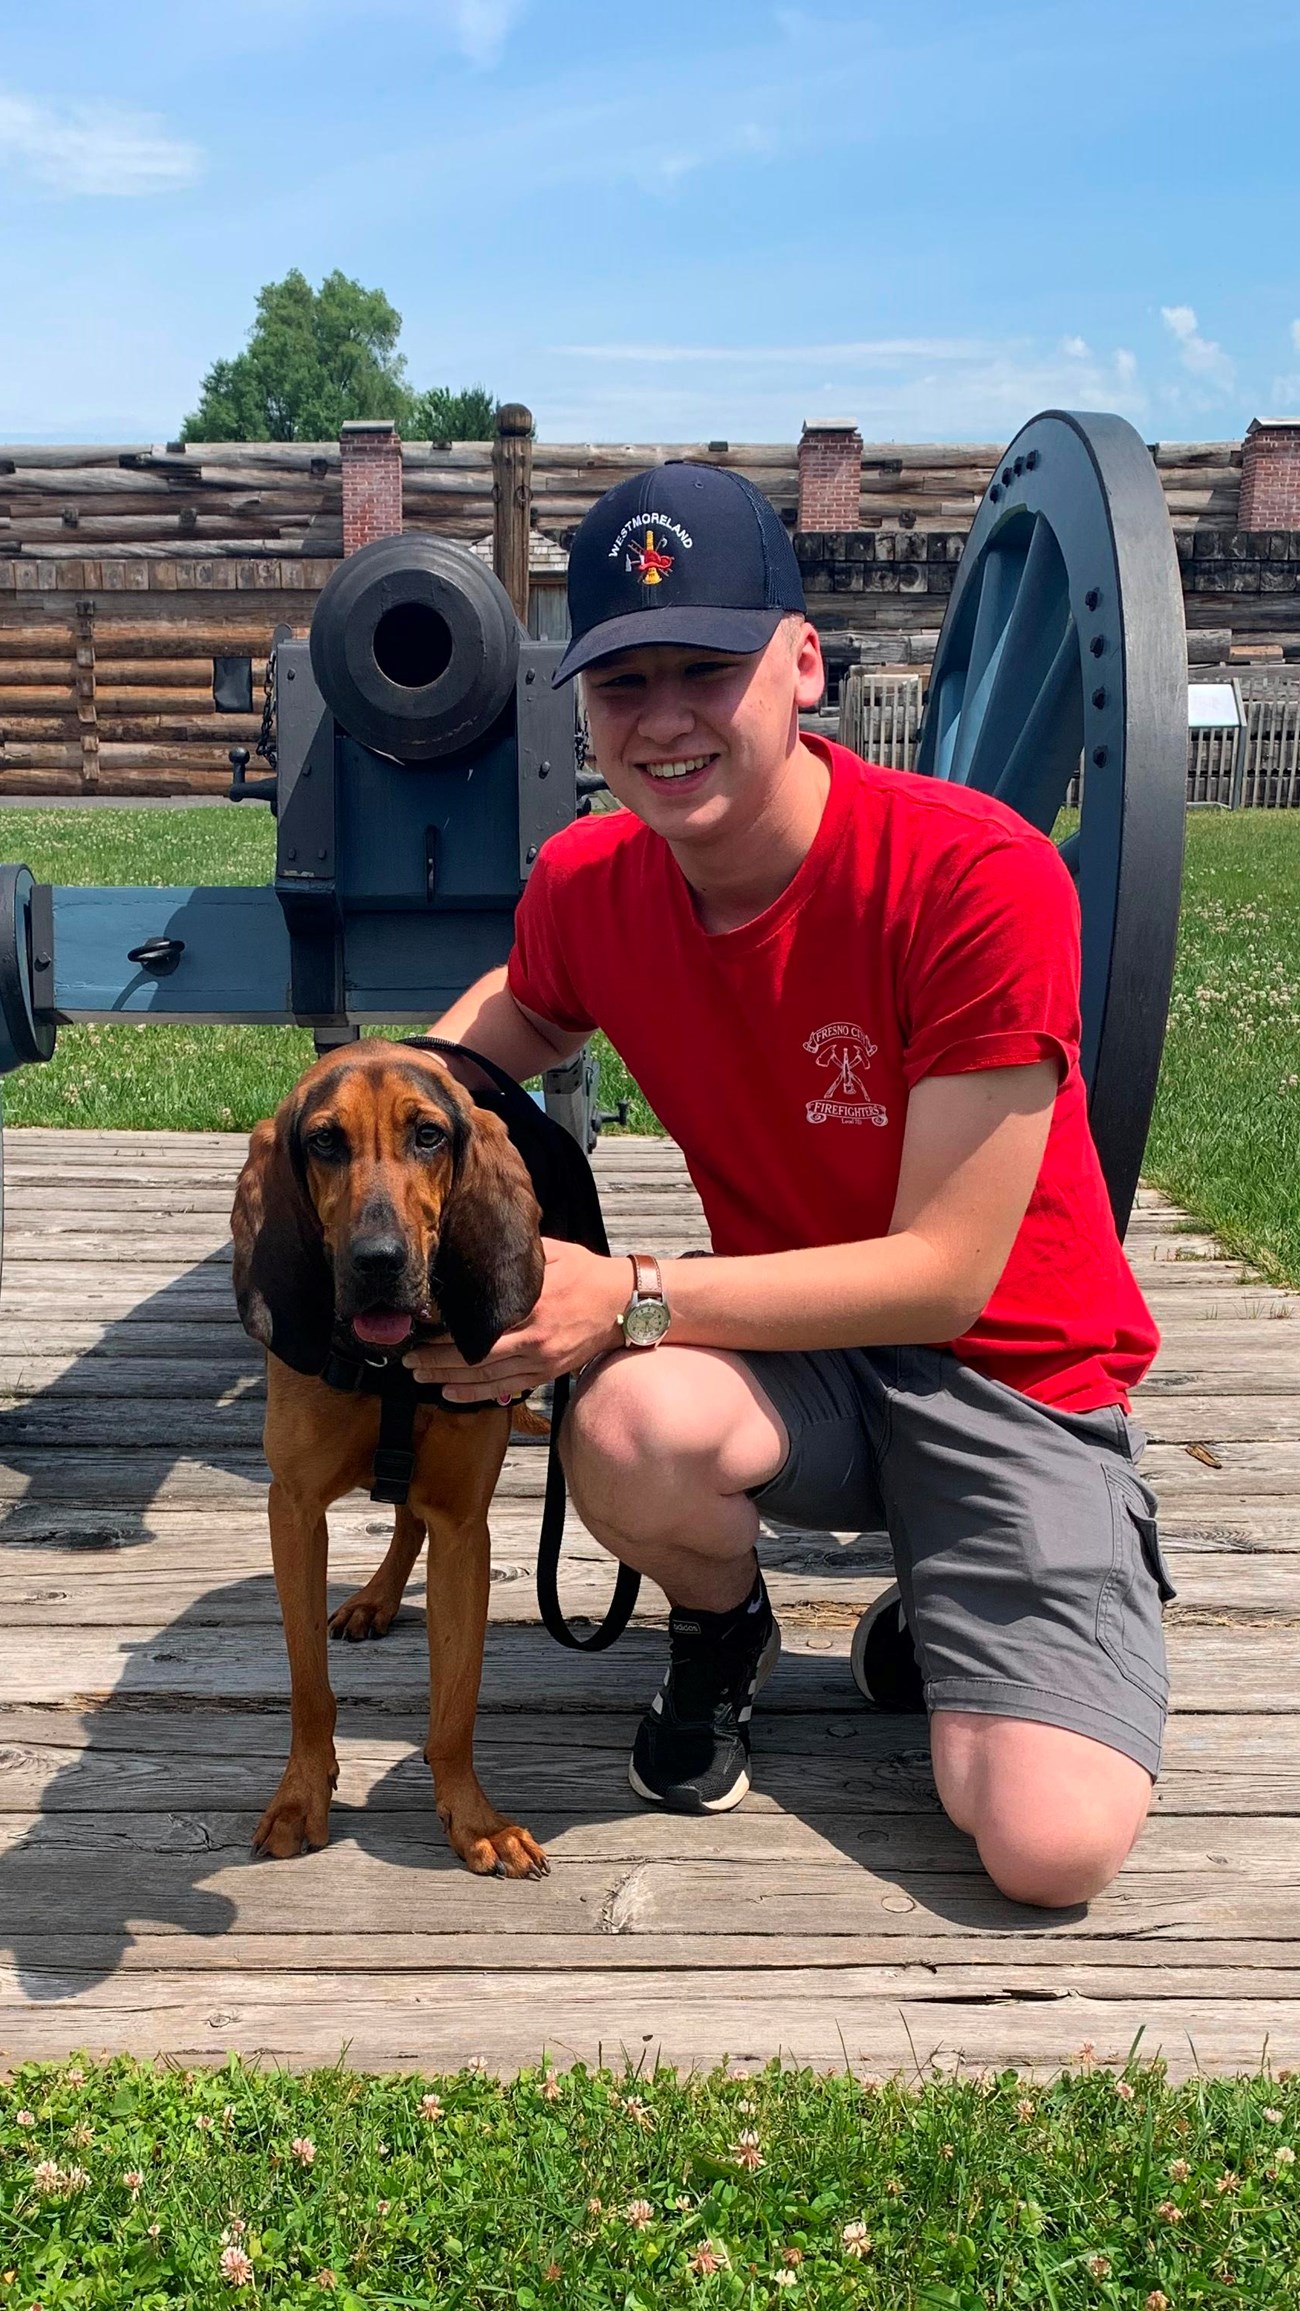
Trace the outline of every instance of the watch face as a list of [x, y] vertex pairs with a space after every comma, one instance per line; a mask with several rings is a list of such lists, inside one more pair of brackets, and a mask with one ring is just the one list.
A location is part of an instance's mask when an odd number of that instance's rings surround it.
[[665, 1301], [661, 1299], [651, 1299], [635, 1303], [626, 1310], [623, 1325], [625, 1337], [634, 1346], [649, 1346], [658, 1341], [667, 1330], [670, 1320], [670, 1312]]

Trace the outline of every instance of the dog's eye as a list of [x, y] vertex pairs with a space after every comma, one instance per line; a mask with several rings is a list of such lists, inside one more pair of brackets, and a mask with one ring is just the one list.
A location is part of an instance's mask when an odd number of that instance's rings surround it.
[[316, 1127], [306, 1135], [306, 1146], [311, 1155], [326, 1160], [339, 1157], [345, 1152], [345, 1141], [337, 1126], [327, 1124]]
[[447, 1133], [439, 1126], [430, 1122], [421, 1122], [416, 1125], [414, 1135], [414, 1143], [417, 1149], [426, 1152], [432, 1152], [446, 1145]]

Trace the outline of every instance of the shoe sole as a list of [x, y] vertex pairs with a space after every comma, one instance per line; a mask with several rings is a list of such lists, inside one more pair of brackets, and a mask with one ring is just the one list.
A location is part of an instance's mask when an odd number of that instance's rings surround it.
[[908, 1715], [917, 1713], [911, 1708], [882, 1702], [872, 1693], [866, 1672], [866, 1649], [871, 1634], [882, 1615], [901, 1606], [901, 1591], [897, 1584], [893, 1584], [862, 1614], [855, 1629], [850, 1651], [850, 1666], [853, 1682], [867, 1709], [873, 1713], [885, 1715]]
[[[749, 1791], [752, 1782], [745, 1768], [728, 1791], [713, 1799], [697, 1799], [689, 1805], [679, 1804], [669, 1807], [665, 1798], [648, 1787], [637, 1773], [634, 1763], [629, 1758], [628, 1779], [632, 1790], [645, 1801], [681, 1813], [719, 1813], [734, 1809]], [[781, 1651], [780, 1626], [774, 1619], [772, 1631], [759, 1659], [753, 1690], [747, 1709], [746, 1723], [754, 1700], [776, 1667]]]

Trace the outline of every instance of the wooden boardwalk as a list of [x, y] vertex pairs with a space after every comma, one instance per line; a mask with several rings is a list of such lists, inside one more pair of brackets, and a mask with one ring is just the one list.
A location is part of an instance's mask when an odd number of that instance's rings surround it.
[[[1140, 2030], [1177, 2073], [1300, 2061], [1300, 1301], [1267, 1289], [1145, 1192], [1127, 1246], [1166, 1341], [1140, 1405], [1179, 1599], [1168, 1615], [1175, 1707], [1153, 1818], [1117, 1884], [1087, 1909], [1050, 1919], [1002, 1900], [936, 1805], [923, 1720], [873, 1718], [858, 1704], [845, 1660], [855, 1618], [889, 1577], [882, 1536], [771, 1536], [763, 1553], [784, 1626], [785, 1655], [756, 1719], [756, 1793], [721, 1821], [657, 1816], [631, 1798], [624, 1767], [635, 1722], [660, 1673], [663, 1601], [651, 1593], [618, 1649], [590, 1660], [562, 1652], [537, 1627], [531, 1575], [544, 1454], [513, 1447], [495, 1510], [493, 1607], [478, 1748], [484, 1782], [549, 1846], [553, 1875], [537, 1886], [470, 1879], [445, 1849], [420, 1755], [427, 1680], [421, 1584], [386, 1642], [332, 1650], [342, 1771], [329, 1850], [291, 1864], [252, 1863], [246, 1848], [287, 1746], [286, 1670], [265, 1532], [259, 1359], [238, 1328], [230, 1293], [227, 1212], [244, 1142], [229, 1136], [10, 1132], [0, 1355], [0, 2051], [4, 2058], [117, 2048], [209, 2061], [234, 2048], [272, 2060], [431, 2068], [654, 2053], [677, 2063], [788, 2058], [884, 2070], [921, 2064], [1056, 2066], [1091, 2041], [1099, 2059], [1121, 2059]], [[702, 1242], [699, 1209], [670, 1144], [622, 1139], [602, 1145], [596, 1162], [615, 1246]], [[339, 1599], [383, 1553], [387, 1514], [357, 1495], [334, 1512], [331, 1597]], [[602, 1552], [573, 1532], [564, 1594], [571, 1613], [609, 1593]]]

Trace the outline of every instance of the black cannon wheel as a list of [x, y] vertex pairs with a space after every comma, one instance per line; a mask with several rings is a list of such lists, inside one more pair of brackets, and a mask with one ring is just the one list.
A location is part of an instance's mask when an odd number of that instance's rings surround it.
[[1033, 419], [1012, 442], [991, 481], [969, 534], [935, 656], [916, 768], [993, 793], [1049, 835], [1083, 760], [1082, 810], [1078, 832], [1060, 846], [1078, 888], [1082, 918], [1082, 1068], [1089, 1093], [1089, 1115], [1118, 1229], [1127, 1226], [1151, 1117], [1168, 1012], [1181, 886], [1187, 760], [1186, 643], [1177, 559], [1160, 482], [1148, 449], [1129, 423], [1113, 415], [1048, 412]]
[[[0, 1051], [6, 1071], [16, 1065], [49, 1060], [55, 1047], [56, 1029], [52, 1023], [37, 1019], [33, 1007], [30, 913], [34, 879], [25, 864], [0, 864]], [[0, 1258], [3, 1250], [3, 1078], [0, 1076]]]

